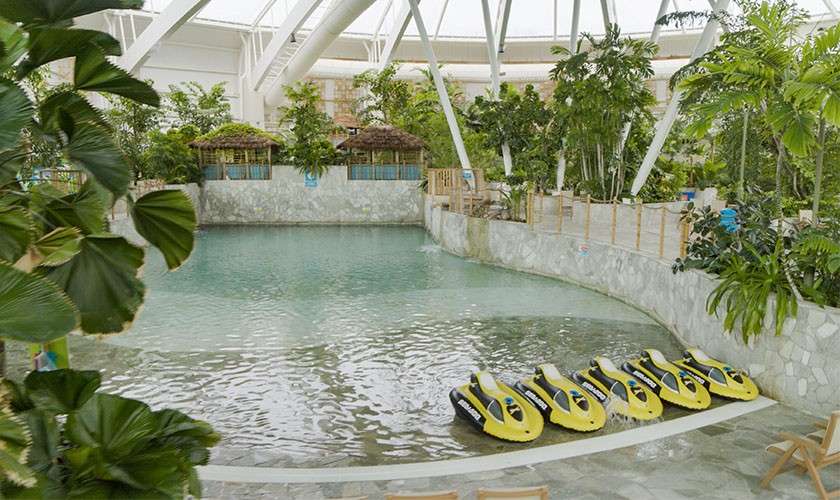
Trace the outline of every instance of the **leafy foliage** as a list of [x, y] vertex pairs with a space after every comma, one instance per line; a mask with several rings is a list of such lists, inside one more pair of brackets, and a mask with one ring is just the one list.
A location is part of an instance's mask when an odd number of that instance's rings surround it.
[[149, 134], [159, 126], [162, 114], [158, 108], [137, 102], [121, 96], [109, 97], [110, 107], [106, 113], [107, 119], [112, 128], [116, 144], [122, 152], [132, 172], [135, 179], [152, 178], [153, 174], [147, 170], [147, 159], [145, 152], [149, 147]]
[[224, 82], [215, 84], [208, 90], [198, 83], [191, 80], [180, 85], [170, 85], [166, 108], [175, 118], [174, 127], [178, 128], [188, 125], [195, 126], [200, 134], [204, 134], [221, 125], [230, 122], [232, 118], [230, 104], [225, 94]]
[[162, 179], [168, 184], [203, 183], [203, 176], [194, 151], [187, 144], [195, 139], [196, 127], [186, 126], [179, 129], [171, 129], [166, 132], [155, 130], [150, 132], [148, 136], [149, 145], [143, 154], [143, 160], [146, 166], [149, 177]]
[[26, 421], [31, 432], [31, 452], [27, 464], [36, 473], [37, 483], [34, 489], [25, 490], [6, 482], [2, 486], [2, 493], [10, 499], [29, 495], [70, 497], [135, 498], [183, 498], [186, 494], [200, 496], [200, 483], [195, 479], [193, 466], [206, 464], [209, 457], [208, 448], [216, 444], [220, 437], [204, 422], [192, 419], [175, 410], [153, 411], [140, 401], [95, 391], [100, 387], [100, 374], [94, 371], [57, 370], [52, 372], [31, 372], [22, 385], [6, 380], [3, 387], [11, 394], [16, 419]]
[[289, 131], [286, 141], [288, 145], [286, 152], [288, 160], [302, 173], [308, 173], [319, 177], [325, 173], [331, 164], [335, 162], [338, 154], [329, 139], [329, 134], [336, 129], [331, 118], [325, 113], [318, 110], [317, 105], [320, 99], [320, 95], [316, 86], [309, 82], [303, 82], [285, 89], [289, 104], [281, 110], [284, 124], [288, 127]]

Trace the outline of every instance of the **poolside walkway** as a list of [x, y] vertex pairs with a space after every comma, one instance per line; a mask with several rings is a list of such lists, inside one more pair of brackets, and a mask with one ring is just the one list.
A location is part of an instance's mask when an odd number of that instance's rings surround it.
[[[776, 405], [764, 409], [702, 428], [641, 444], [573, 458], [486, 472], [428, 478], [365, 482], [338, 482], [314, 484], [269, 484], [204, 481], [205, 498], [274, 498], [311, 500], [366, 495], [372, 500], [384, 498], [385, 492], [457, 489], [464, 499], [473, 498], [479, 487], [512, 487], [548, 484], [553, 498], [595, 499], [599, 498], [636, 499], [646, 498], [667, 499], [801, 499], [816, 498], [810, 478], [793, 473], [784, 474], [775, 479], [770, 490], [760, 490], [757, 483], [775, 459], [763, 450], [766, 445], [777, 440], [775, 435], [782, 430], [805, 434], [813, 431], [815, 419], [789, 407]], [[828, 489], [840, 488], [840, 470], [824, 469], [823, 480]]]

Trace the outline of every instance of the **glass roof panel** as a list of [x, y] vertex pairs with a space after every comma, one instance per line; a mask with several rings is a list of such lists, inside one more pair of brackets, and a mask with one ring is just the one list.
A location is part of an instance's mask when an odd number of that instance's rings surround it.
[[[512, 0], [512, 4], [507, 33], [509, 38], [537, 38], [568, 37], [571, 28], [572, 0]], [[440, 24], [438, 36], [449, 38], [479, 38], [484, 36], [484, 31], [480, 0], [421, 0], [420, 7], [428, 33], [434, 36]], [[216, 21], [250, 25], [258, 21], [261, 26], [278, 26], [299, 0], [211, 0], [195, 17]], [[650, 33], [661, 0], [614, 0], [618, 22], [623, 32], [629, 34]], [[386, 36], [394, 25], [404, 0], [374, 0], [374, 4], [348, 27], [347, 33], [373, 36], [384, 12], [385, 16], [380, 31], [380, 36]], [[604, 33], [603, 19], [599, 0], [581, 1], [580, 31], [599, 35]], [[668, 11], [706, 11], [710, 9], [708, 0], [672, 0]], [[798, 0], [798, 4], [812, 15], [825, 16], [829, 13], [824, 0]], [[303, 29], [312, 29], [336, 0], [324, 0], [310, 19], [303, 25]], [[145, 0], [144, 9], [159, 12], [173, 0]], [[489, 0], [494, 24], [497, 18], [499, 0]], [[406, 36], [417, 37], [417, 29], [412, 21], [406, 31]], [[260, 20], [256, 18], [268, 6], [268, 10]], [[679, 29], [670, 26], [669, 30]]]

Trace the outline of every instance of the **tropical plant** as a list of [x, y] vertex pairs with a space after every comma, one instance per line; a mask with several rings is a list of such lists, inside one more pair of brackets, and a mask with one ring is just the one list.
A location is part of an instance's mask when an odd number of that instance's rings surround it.
[[113, 131], [114, 141], [122, 153], [133, 174], [135, 180], [155, 177], [146, 171], [147, 159], [145, 153], [149, 145], [149, 134], [159, 127], [162, 114], [158, 107], [140, 103], [118, 95], [116, 96], [107, 96], [110, 106], [106, 113], [107, 120]]
[[287, 86], [285, 90], [289, 104], [281, 109], [284, 124], [288, 127], [289, 131], [286, 141], [287, 145], [287, 158], [302, 173], [306, 173], [318, 177], [322, 176], [337, 159], [338, 153], [329, 139], [329, 134], [335, 130], [335, 126], [331, 118], [317, 108], [320, 98], [317, 86], [310, 82], [305, 82], [292, 86]]
[[353, 77], [353, 87], [363, 91], [355, 104], [354, 113], [363, 125], [381, 124], [392, 125], [410, 109], [410, 104], [412, 100], [412, 86], [410, 82], [396, 78], [396, 74], [399, 68], [399, 63], [391, 63], [380, 71], [368, 70]]
[[786, 268], [787, 260], [783, 258], [784, 247], [778, 239], [773, 253], [761, 254], [749, 244], [745, 244], [746, 251], [752, 254], [753, 259], [746, 259], [737, 254], [731, 255], [720, 275], [720, 282], [707, 299], [707, 309], [710, 314], [717, 314], [721, 305], [725, 307], [724, 325], [725, 331], [732, 331], [737, 325], [746, 344], [750, 337], [759, 335], [763, 330], [771, 298], [775, 309], [773, 314], [775, 334], [781, 335], [785, 321], [789, 316], [796, 317], [798, 309], [797, 293], [789, 278], [790, 270]]
[[[154, 411], [140, 401], [97, 391], [100, 385], [100, 374], [95, 371], [77, 371], [62, 369], [48, 372], [31, 372], [21, 384], [5, 380], [1, 386], [6, 393], [10, 410], [0, 417], [0, 430], [5, 417], [8, 423], [25, 422], [29, 432], [21, 434], [20, 429], [7, 427], [8, 431], [0, 434], [0, 443], [16, 443], [14, 450], [27, 449], [26, 471], [5, 468], [16, 480], [3, 483], [1, 491], [5, 498], [181, 498], [200, 495], [201, 487], [194, 466], [207, 464], [210, 449], [220, 438], [207, 423], [193, 419], [176, 410], [166, 409]], [[5, 452], [0, 448], [0, 461]]]
[[790, 42], [799, 38], [798, 29], [803, 20], [803, 13], [786, 2], [766, 2], [756, 5], [745, 1], [744, 24], [722, 35], [721, 43], [694, 63], [693, 71], [680, 81], [679, 86], [685, 93], [686, 112], [692, 121], [687, 129], [697, 137], [705, 137], [716, 120], [731, 112], [751, 112], [763, 130], [768, 132], [775, 151], [775, 196], [779, 225], [782, 219], [783, 169], [788, 155], [804, 156], [811, 152], [816, 143], [815, 130], [816, 117], [812, 110], [800, 104], [802, 93], [795, 90], [801, 64], [796, 46]]
[[[588, 34], [583, 34], [574, 54], [566, 47], [556, 45], [551, 52], [561, 57], [549, 73], [556, 84], [551, 106], [553, 115], [552, 125], [554, 142], [563, 146], [572, 165], [576, 167], [582, 187], [602, 198], [612, 199], [624, 192], [629, 165], [638, 164], [640, 159], [628, 157], [627, 134], [644, 132], [652, 121], [650, 110], [656, 99], [644, 83], [654, 74], [651, 61], [657, 50], [656, 45], [644, 40], [622, 37], [617, 25], [611, 25], [602, 39], [598, 39]], [[585, 42], [589, 47], [582, 51]]]
[[150, 132], [148, 140], [149, 144], [143, 155], [143, 160], [149, 175], [154, 178], [162, 179], [168, 184], [203, 183], [203, 174], [198, 164], [195, 152], [188, 145], [195, 137], [196, 127], [186, 126], [179, 129], [171, 129], [165, 132], [157, 130]]
[[213, 129], [232, 120], [231, 107], [225, 92], [224, 82], [215, 84], [208, 90], [194, 80], [190, 82], [184, 82], [180, 85], [170, 85], [167, 103], [167, 111], [175, 117], [174, 127], [178, 128], [188, 125], [196, 126], [200, 134], [208, 133]]
[[[90, 92], [118, 95], [149, 106], [159, 106], [159, 96], [152, 88], [111, 63], [107, 57], [120, 55], [120, 43], [106, 33], [73, 27], [73, 18], [107, 9], [140, 8], [140, 0], [99, 0], [91, 3], [72, 0], [6, 0], [0, 3], [0, 73], [9, 77], [0, 79], [0, 338], [38, 344], [60, 340], [73, 330], [90, 335], [122, 332], [135, 317], [144, 299], [145, 287], [139, 276], [144, 260], [144, 249], [109, 231], [106, 212], [117, 200], [125, 199], [136, 231], [161, 251], [169, 269], [177, 269], [189, 256], [194, 245], [195, 213], [189, 198], [180, 191], [155, 191], [136, 199], [128, 193], [131, 171], [113, 138], [104, 114], [89, 104], [84, 94]], [[45, 432], [65, 457], [42, 460], [46, 448], [33, 448], [26, 459], [29, 468], [44, 463], [75, 469], [68, 484], [59, 478], [48, 478], [73, 489], [90, 484], [91, 490], [73, 490], [88, 496], [141, 490], [163, 496], [181, 486], [184, 474], [193, 476], [192, 466], [181, 460], [163, 476], [155, 462], [176, 461], [161, 445], [140, 447], [154, 426], [165, 428], [159, 419], [144, 416], [138, 429], [120, 419], [149, 412], [131, 407], [136, 403], [103, 394], [76, 416], [69, 412], [63, 430], [66, 441], [78, 444], [78, 449], [66, 449], [54, 427], [27, 419], [30, 434]], [[31, 137], [53, 145], [63, 162], [85, 172], [88, 178], [79, 189], [66, 194], [45, 183], [25, 190], [19, 179], [23, 167], [33, 154]], [[73, 57], [72, 82], [50, 89], [44, 100], [33, 100], [19, 85], [30, 73], [55, 61]], [[74, 396], [67, 388], [46, 382], [29, 396], [37, 401], [41, 390], [53, 392], [59, 400]], [[189, 441], [172, 440], [171, 444], [182, 454], [194, 446]], [[130, 451], [112, 455], [109, 446], [130, 445]], [[41, 401], [35, 404], [43, 411], [53, 411]], [[39, 497], [61, 495], [42, 491]], [[99, 383], [87, 385], [92, 393]], [[20, 415], [21, 408], [13, 404], [12, 409]], [[162, 450], [158, 456], [145, 451]], [[133, 470], [121, 468], [129, 462]], [[48, 380], [33, 375], [33, 380]]]
[[530, 187], [526, 182], [521, 184], [510, 185], [508, 190], [502, 190], [502, 199], [504, 207], [509, 211], [511, 220], [516, 221], [521, 221], [522, 219], [521, 211]]

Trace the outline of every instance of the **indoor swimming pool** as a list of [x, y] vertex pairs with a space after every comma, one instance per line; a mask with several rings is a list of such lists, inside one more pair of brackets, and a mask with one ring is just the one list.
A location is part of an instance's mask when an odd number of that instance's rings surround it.
[[[672, 359], [680, 354], [680, 345], [667, 330], [637, 310], [609, 297], [561, 281], [481, 264], [443, 252], [420, 227], [263, 226], [259, 227], [213, 227], [200, 231], [193, 258], [176, 273], [166, 273], [161, 256], [152, 254], [144, 274], [149, 290], [144, 310], [129, 332], [103, 340], [73, 337], [71, 345], [74, 366], [103, 369], [103, 388], [159, 406], [176, 407], [209, 422], [224, 436], [213, 462], [238, 465], [324, 466], [398, 463], [478, 455], [568, 441], [588, 436], [548, 427], [536, 442], [524, 446], [496, 441], [455, 418], [447, 392], [467, 380], [471, 371], [484, 368], [508, 383], [529, 374], [537, 363], [552, 362], [564, 373], [583, 368], [594, 355], [605, 355], [619, 362], [653, 346]], [[611, 421], [597, 435], [627, 428], [620, 421]], [[664, 419], [686, 414], [668, 407]]]

